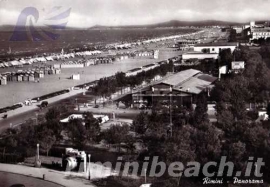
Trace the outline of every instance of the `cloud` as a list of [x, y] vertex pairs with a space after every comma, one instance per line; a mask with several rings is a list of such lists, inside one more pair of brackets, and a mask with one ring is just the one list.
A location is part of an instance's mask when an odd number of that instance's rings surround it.
[[19, 0], [0, 0], [0, 25], [7, 24], [14, 24], [21, 10], [26, 7], [31, 6], [37, 7], [40, 10], [44, 9], [47, 10], [55, 6], [63, 6], [72, 8], [71, 14], [69, 20], [68, 26], [83, 27], [89, 27], [97, 24], [102, 25], [134, 25], [155, 23], [167, 21], [174, 19], [185, 21], [216, 20], [246, 22], [252, 20], [270, 19], [270, 12], [267, 7], [270, 7], [270, 0], [228, 0], [224, 1], [218, 0], [129, 0], [80, 0], [76, 1], [70, 0]]

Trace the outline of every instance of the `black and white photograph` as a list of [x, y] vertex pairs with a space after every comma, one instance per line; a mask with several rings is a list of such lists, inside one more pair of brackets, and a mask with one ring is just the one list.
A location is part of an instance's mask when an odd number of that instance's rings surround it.
[[206, 187], [270, 187], [270, 0], [63, 0], [0, 0], [0, 187]]

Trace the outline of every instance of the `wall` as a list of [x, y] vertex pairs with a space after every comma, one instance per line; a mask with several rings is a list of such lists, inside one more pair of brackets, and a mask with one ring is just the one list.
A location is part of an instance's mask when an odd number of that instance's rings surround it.
[[182, 57], [183, 60], [194, 59], [204, 59], [209, 58], [218, 59], [218, 53], [214, 54], [183, 54]]
[[232, 52], [235, 50], [236, 46], [195, 46], [194, 49], [194, 51], [198, 52], [202, 52], [204, 48], [205, 49], [210, 49], [210, 53], [219, 53], [220, 51], [221, 50], [230, 48]]

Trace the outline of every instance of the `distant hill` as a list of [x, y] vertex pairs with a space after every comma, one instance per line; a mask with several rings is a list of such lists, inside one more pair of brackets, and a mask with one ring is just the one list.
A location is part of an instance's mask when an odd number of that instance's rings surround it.
[[229, 26], [233, 25], [234, 26], [238, 26], [246, 24], [247, 23], [230, 22], [213, 20], [199, 21], [185, 21], [171, 20], [171, 21], [160, 23], [148, 25], [140, 25], [122, 26], [108, 26], [96, 25], [90, 28], [91, 29], [104, 29], [127, 28], [156, 28], [175, 27], [187, 27], [192, 26], [196, 27], [213, 26]]
[[[249, 24], [247, 23], [231, 22], [214, 20], [196, 21], [185, 21], [171, 20], [171, 21], [153, 24], [145, 25], [140, 25], [120, 26], [112, 26], [96, 25], [89, 28], [78, 28], [68, 27], [65, 29], [70, 30], [75, 30], [94, 29], [107, 29], [134, 28], [159, 28], [178, 27], [187, 27], [192, 26], [196, 27], [213, 26], [238, 26], [246, 24]], [[0, 31], [11, 31], [14, 29], [14, 25], [0, 25]], [[256, 21], [256, 23], [263, 23], [266, 21]]]
[[222, 26], [239, 25], [243, 25], [244, 23], [231, 22], [221, 21], [214, 20], [198, 21], [186, 21], [170, 20], [172, 21], [160, 23], [151, 25], [148, 26], [151, 27], [178, 27], [193, 26], [197, 27], [210, 26]]

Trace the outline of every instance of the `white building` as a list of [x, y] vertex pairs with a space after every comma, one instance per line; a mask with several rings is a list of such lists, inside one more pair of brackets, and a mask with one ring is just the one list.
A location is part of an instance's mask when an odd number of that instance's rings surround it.
[[154, 59], [159, 59], [159, 50], [155, 50], [154, 53]]
[[[68, 123], [70, 120], [75, 119], [80, 119], [84, 120], [84, 118], [83, 114], [73, 114], [64, 119], [60, 120], [61, 123]], [[103, 115], [93, 114], [93, 117], [98, 120], [100, 120], [101, 125], [102, 124], [105, 123], [109, 121], [109, 116], [107, 115]]]
[[210, 59], [218, 59], [219, 54], [217, 53], [211, 53], [195, 52], [187, 52], [189, 53], [184, 53], [182, 56], [182, 60], [199, 59], [197, 60]]
[[74, 80], [80, 80], [80, 74], [75, 74], [71, 76], [71, 79]]
[[270, 27], [266, 27], [264, 28], [251, 28], [251, 39], [249, 40], [253, 40], [262, 38], [266, 39], [270, 37]]
[[211, 53], [218, 53], [219, 55], [219, 52], [225, 49], [231, 49], [232, 52], [237, 48], [239, 44], [236, 42], [230, 42], [226, 43], [212, 43], [198, 44], [194, 46], [194, 51], [198, 52]]
[[245, 62], [243, 61], [232, 61], [231, 66], [232, 70], [240, 70], [245, 69]]
[[245, 68], [245, 62], [243, 61], [232, 61], [231, 65], [231, 69], [230, 72], [239, 73], [241, 73]]

